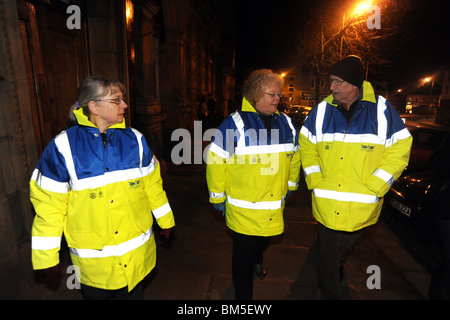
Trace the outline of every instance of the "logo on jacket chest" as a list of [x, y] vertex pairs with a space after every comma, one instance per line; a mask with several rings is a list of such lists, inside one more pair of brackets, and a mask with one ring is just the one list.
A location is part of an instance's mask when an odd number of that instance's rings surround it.
[[374, 151], [375, 147], [375, 145], [362, 144], [361, 146], [361, 150], [364, 151], [369, 152]]
[[140, 180], [134, 180], [136, 181], [131, 181], [127, 182], [129, 183], [129, 189], [136, 189], [138, 188], [140, 184]]
[[102, 198], [103, 196], [103, 195], [102, 191], [97, 192], [99, 193], [95, 192], [91, 192], [89, 195], [90, 199], [94, 200], [95, 199], [98, 197], [98, 198]]

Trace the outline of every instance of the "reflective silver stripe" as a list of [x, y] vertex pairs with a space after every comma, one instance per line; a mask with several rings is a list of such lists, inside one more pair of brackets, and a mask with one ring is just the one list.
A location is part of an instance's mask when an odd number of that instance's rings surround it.
[[38, 169], [34, 169], [31, 179], [31, 180], [36, 182], [41, 188], [52, 192], [59, 193], [66, 193], [70, 191], [70, 187], [69, 183], [65, 182], [59, 182], [44, 176]]
[[327, 103], [328, 102], [323, 101], [322, 102], [318, 104], [317, 108], [316, 123], [316, 142], [324, 141], [323, 140], [323, 132], [322, 127], [323, 129], [323, 123], [326, 109]]
[[294, 187], [299, 185], [299, 183], [288, 181], [288, 187]]
[[118, 245], [106, 246], [102, 250], [86, 249], [80, 249], [70, 248], [70, 252], [75, 255], [81, 258], [102, 258], [116, 256], [121, 256], [130, 252], [138, 248], [146, 243], [150, 238], [152, 234], [152, 230], [151, 227], [148, 231], [138, 237], [127, 241]]
[[[285, 114], [281, 112], [280, 115], [285, 117], [290, 127], [292, 132], [293, 138], [294, 140], [296, 137], [296, 129], [292, 123], [291, 117], [290, 119], [286, 114]], [[296, 150], [294, 151], [297, 151], [298, 147], [299, 146], [296, 146]], [[294, 146], [296, 142], [297, 141], [293, 141]]]
[[217, 193], [210, 191], [209, 192], [209, 196], [212, 198], [216, 199], [221, 198], [225, 196], [225, 192]]
[[139, 132], [135, 130], [133, 131], [136, 135], [139, 146], [140, 160], [140, 167], [125, 170], [121, 170], [109, 172], [106, 172], [102, 175], [91, 177], [79, 180], [77, 176], [68, 138], [65, 131], [61, 132], [55, 139], [55, 143], [58, 149], [64, 157], [66, 164], [66, 166], [70, 176], [70, 185], [72, 190], [77, 191], [102, 187], [113, 183], [122, 182], [134, 179], [138, 179], [151, 173], [155, 169], [157, 162], [155, 156], [147, 167], [142, 167], [143, 148], [141, 138], [139, 138]]
[[312, 132], [307, 129], [306, 126], [302, 126], [300, 133], [306, 137], [311, 143], [316, 144], [317, 144], [317, 140], [316, 136], [313, 135]]
[[136, 135], [137, 140], [139, 149], [140, 163], [139, 167], [142, 168], [143, 158], [143, 153], [142, 136], [143, 136], [140, 132], [133, 128], [131, 128], [132, 132]]
[[[237, 112], [231, 115], [236, 127], [236, 130], [226, 130], [226, 134], [232, 133], [235, 137], [239, 137], [236, 146], [232, 152], [237, 155], [248, 155], [267, 154], [296, 151], [298, 150], [298, 146], [295, 145], [295, 140], [291, 143], [266, 145], [256, 145], [246, 146], [246, 137], [252, 136], [250, 137], [256, 138], [256, 129], [250, 129], [245, 132], [245, 125], [240, 114]], [[226, 159], [230, 159], [231, 153], [225, 150], [215, 143], [212, 143], [209, 148], [210, 151]], [[289, 118], [284, 115], [287, 119], [294, 138], [296, 137], [296, 131]], [[271, 131], [273, 140], [279, 142], [279, 138], [277, 134], [274, 138], [274, 133], [279, 131], [277, 128]], [[260, 131], [265, 131], [265, 129], [259, 129]]]
[[386, 108], [387, 110], [386, 104], [386, 100], [384, 97], [380, 96], [378, 97], [377, 110], [377, 114], [378, 130], [377, 134], [381, 144], [385, 145], [387, 136], [387, 119], [385, 114]]
[[397, 142], [397, 141], [402, 140], [407, 138], [411, 135], [407, 128], [405, 128], [393, 134], [390, 139], [387, 139], [386, 144], [386, 148], [389, 147]]
[[57, 248], [59, 248], [61, 243], [61, 238], [63, 237], [46, 237], [32, 236], [31, 243], [31, 248], [37, 250], [49, 250]]
[[[236, 147], [235, 152], [236, 155], [247, 155], [266, 154], [270, 154], [284, 152], [296, 151], [294, 144], [290, 143], [286, 144], [266, 145], [250, 146], [246, 146]], [[239, 139], [242, 140], [246, 140], [244, 139]]]
[[395, 181], [392, 175], [386, 171], [382, 169], [378, 168], [373, 174], [373, 175], [378, 177], [384, 181], [390, 186], [392, 186], [393, 185]]
[[332, 133], [327, 133], [321, 135], [317, 142], [334, 142], [334, 141], [350, 143], [366, 143], [379, 144], [384, 145], [385, 139], [383, 140], [378, 136], [374, 134], [364, 134]]
[[321, 168], [320, 165], [313, 165], [315, 166], [310, 166], [304, 169], [305, 176], [307, 176], [312, 173], [319, 173], [321, 172]]
[[59, 135], [55, 137], [55, 146], [56, 144], [58, 150], [62, 155], [64, 158], [66, 165], [67, 170], [68, 170], [71, 181], [71, 186], [73, 189], [73, 183], [74, 181], [78, 181], [78, 178], [76, 172], [71, 150], [70, 145], [66, 131], [62, 131]]
[[276, 210], [281, 208], [283, 203], [283, 200], [273, 201], [269, 201], [253, 202], [242, 200], [231, 198], [227, 195], [227, 200], [231, 205], [247, 209], [251, 209], [262, 210], [264, 209], [269, 210]]
[[172, 211], [172, 210], [169, 203], [167, 203], [162, 206], [154, 210], [152, 210], [152, 212], [156, 219], [162, 217], [168, 213]]
[[[114, 183], [127, 181], [133, 179], [138, 179], [142, 177], [142, 171], [138, 168], [132, 168], [134, 169], [121, 170], [117, 171], [107, 172], [99, 176], [86, 178], [81, 180], [71, 180], [72, 188], [73, 190], [78, 191], [89, 189], [97, 188], [102, 187]], [[147, 168], [147, 172], [151, 170], [151, 166]]]
[[[141, 170], [142, 176], [146, 176], [152, 173], [155, 169], [158, 163], [158, 162], [155, 156], [154, 156], [151, 161], [149, 165], [146, 167], [141, 167]], [[122, 173], [125, 171], [118, 171]], [[107, 174], [109, 174], [108, 172]]]
[[245, 126], [243, 121], [242, 118], [238, 112], [236, 112], [232, 117], [237, 128], [238, 133], [240, 138], [238, 140], [237, 144], [237, 148], [241, 147], [245, 147], [245, 132], [244, 128]]
[[216, 144], [215, 143], [211, 143], [209, 148], [209, 152], [210, 151], [215, 154], [223, 158], [227, 159], [230, 157], [230, 153], [227, 151], [223, 149]]
[[377, 121], [378, 125], [376, 134], [359, 134], [337, 133], [323, 133], [323, 124], [327, 102], [323, 101], [318, 106], [316, 120], [316, 136], [313, 135], [307, 128], [303, 126], [300, 132], [309, 139], [312, 143], [316, 144], [318, 142], [328, 142], [337, 141], [351, 143], [370, 143], [383, 145], [387, 148], [398, 141], [410, 137], [409, 131], [405, 128], [395, 133], [387, 140], [387, 131], [388, 121], [385, 114], [386, 108], [386, 99], [379, 95], [377, 106]]
[[381, 199], [374, 195], [369, 195], [356, 193], [342, 192], [328, 190], [318, 189], [314, 189], [313, 192], [315, 197], [322, 198], [331, 199], [339, 201], [357, 202], [369, 204], [372, 203], [376, 203]]

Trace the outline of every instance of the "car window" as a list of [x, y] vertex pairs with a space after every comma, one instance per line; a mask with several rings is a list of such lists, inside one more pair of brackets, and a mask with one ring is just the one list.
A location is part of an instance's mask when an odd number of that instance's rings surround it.
[[413, 137], [413, 143], [412, 147], [414, 148], [421, 149], [435, 149], [438, 147], [442, 140], [445, 134], [440, 132], [422, 131], [417, 131], [419, 130], [411, 132], [411, 133]]

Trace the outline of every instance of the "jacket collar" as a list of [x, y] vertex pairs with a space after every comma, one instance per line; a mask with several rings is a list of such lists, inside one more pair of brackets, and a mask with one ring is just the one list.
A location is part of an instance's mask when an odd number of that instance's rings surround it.
[[[362, 96], [361, 101], [366, 101], [374, 103], [376, 103], [375, 92], [370, 82], [365, 81], [363, 82], [362, 91]], [[339, 105], [334, 100], [332, 95], [329, 95], [328, 97], [323, 100], [334, 106], [335, 106]]]
[[[78, 109], [73, 111], [79, 125], [81, 126], [85, 126], [90, 127], [97, 128], [93, 123], [89, 121], [88, 117], [84, 114], [82, 108], [80, 108]], [[106, 129], [124, 129], [126, 128], [125, 119], [121, 122], [123, 123], [116, 124], [109, 127]]]
[[[244, 97], [242, 102], [242, 106], [241, 110], [244, 112], [251, 112], [259, 114], [253, 105]], [[275, 113], [279, 115], [279, 111], [277, 110]]]

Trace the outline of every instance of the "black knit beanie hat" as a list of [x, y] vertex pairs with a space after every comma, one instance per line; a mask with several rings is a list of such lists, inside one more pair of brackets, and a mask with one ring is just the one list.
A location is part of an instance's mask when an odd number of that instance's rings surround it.
[[334, 64], [330, 69], [330, 74], [338, 77], [344, 80], [357, 87], [361, 88], [364, 80], [364, 68], [360, 58], [354, 55], [351, 55]]

